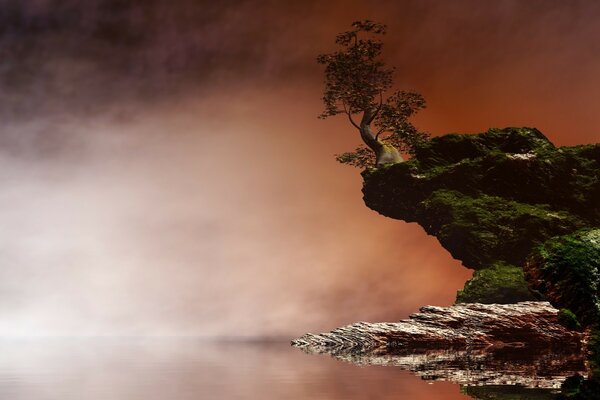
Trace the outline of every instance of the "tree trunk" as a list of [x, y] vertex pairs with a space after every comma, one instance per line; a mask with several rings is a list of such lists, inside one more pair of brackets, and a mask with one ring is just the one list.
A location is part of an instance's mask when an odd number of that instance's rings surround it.
[[385, 165], [398, 163], [404, 161], [399, 152], [395, 147], [384, 143], [376, 138], [371, 129], [369, 121], [371, 117], [370, 113], [365, 112], [362, 119], [360, 127], [360, 134], [363, 141], [369, 148], [375, 152], [376, 158], [376, 167], [378, 168]]

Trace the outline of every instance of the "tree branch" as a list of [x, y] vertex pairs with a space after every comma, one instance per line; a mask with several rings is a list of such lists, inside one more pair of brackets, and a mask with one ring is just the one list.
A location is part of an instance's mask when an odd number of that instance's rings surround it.
[[383, 104], [383, 100], [382, 91], [379, 91], [379, 95], [380, 99], [379, 104], [375, 111], [371, 117], [368, 122], [370, 124], [380, 112]]
[[375, 136], [375, 139], [378, 140], [381, 133], [385, 132], [386, 130], [385, 128], [381, 128], [377, 133]]
[[348, 116], [349, 120], [353, 126], [360, 130], [360, 126], [353, 120], [351, 114], [344, 101], [342, 101], [342, 104], [345, 112]]

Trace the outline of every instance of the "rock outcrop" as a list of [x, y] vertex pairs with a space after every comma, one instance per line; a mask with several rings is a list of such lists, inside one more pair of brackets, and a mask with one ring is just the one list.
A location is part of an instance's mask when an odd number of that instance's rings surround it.
[[[582, 393], [599, 382], [593, 378], [600, 374], [600, 333], [594, 329], [580, 332], [582, 327], [598, 327], [600, 319], [600, 144], [556, 148], [539, 130], [528, 128], [505, 128], [474, 135], [445, 135], [420, 144], [410, 161], [363, 171], [365, 205], [385, 216], [419, 224], [465, 266], [476, 271], [457, 296], [457, 304], [450, 307], [426, 306], [406, 320], [388, 323], [357, 323], [319, 334], [306, 334], [291, 343], [309, 353], [329, 354], [339, 359], [365, 365], [397, 365], [428, 379], [445, 379], [470, 387], [474, 385], [518, 385], [530, 388], [559, 388], [563, 380], [580, 382], [575, 391]], [[502, 389], [488, 398], [499, 398], [505, 394]], [[547, 299], [552, 303], [534, 300]]]
[[566, 378], [575, 374], [586, 374], [585, 353], [581, 350], [584, 334], [568, 330], [558, 322], [558, 311], [546, 302], [522, 302], [515, 304], [461, 304], [448, 307], [426, 306], [406, 320], [388, 323], [357, 323], [336, 329], [328, 333], [307, 334], [293, 341], [293, 345], [313, 354], [328, 354], [340, 360], [360, 365], [388, 365], [401, 367], [429, 380], [446, 380], [465, 385], [519, 385], [527, 387], [548, 388], [558, 388]]
[[[364, 201], [368, 207], [388, 217], [419, 223], [428, 234], [436, 236], [443, 247], [467, 267], [478, 270], [500, 265], [521, 268], [533, 249], [553, 237], [569, 234], [581, 229], [600, 226], [600, 145], [586, 145], [570, 147], [555, 147], [539, 130], [527, 128], [505, 128], [474, 135], [451, 134], [433, 138], [416, 149], [414, 157], [406, 162], [364, 172]], [[513, 284], [519, 300], [523, 300], [522, 293], [527, 284], [522, 280]], [[500, 290], [499, 299], [492, 297], [484, 302], [506, 302], [507, 292]]]
[[307, 334], [293, 341], [291, 345], [312, 349], [316, 352], [339, 352], [356, 354], [397, 352], [407, 349], [413, 352], [420, 350], [441, 349], [466, 349], [496, 347], [536, 347], [580, 350], [583, 337], [581, 333], [569, 330], [558, 322], [558, 311], [546, 302], [523, 302], [514, 304], [459, 304], [448, 307], [426, 306], [421, 308], [419, 313], [412, 314], [408, 319], [397, 322], [379, 323], [360, 322], [336, 329], [328, 333], [314, 334]]

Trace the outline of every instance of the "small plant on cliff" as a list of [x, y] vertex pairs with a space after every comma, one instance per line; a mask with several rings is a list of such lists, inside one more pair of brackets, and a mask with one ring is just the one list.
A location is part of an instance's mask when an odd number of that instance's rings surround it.
[[414, 114], [425, 107], [425, 99], [419, 94], [414, 92], [396, 91], [388, 94], [393, 85], [393, 68], [388, 67], [380, 58], [383, 44], [377, 37], [385, 34], [385, 25], [367, 20], [352, 23], [352, 30], [338, 34], [335, 43], [341, 47], [336, 52], [318, 55], [317, 62], [325, 66], [325, 86], [323, 100], [326, 108], [319, 118], [324, 118], [345, 113], [350, 122], [358, 131], [365, 145], [358, 148], [353, 152], [341, 154], [336, 157], [339, 162], [363, 168], [374, 165], [378, 166], [402, 162], [401, 151], [411, 152], [417, 144], [427, 138], [426, 134], [417, 130], [408, 120]]

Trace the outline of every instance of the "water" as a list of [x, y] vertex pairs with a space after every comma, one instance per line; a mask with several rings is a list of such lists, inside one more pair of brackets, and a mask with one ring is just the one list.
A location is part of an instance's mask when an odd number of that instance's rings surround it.
[[146, 339], [134, 338], [96, 338], [70, 339], [3, 339], [0, 343], [0, 399], [21, 400], [111, 400], [115, 399], [134, 400], [285, 399], [318, 399], [337, 400], [370, 399], [453, 400], [479, 398], [502, 398], [489, 396], [498, 388], [472, 388], [472, 397], [461, 393], [460, 387], [454, 383], [426, 381], [401, 368], [392, 366], [359, 366], [324, 355], [309, 355], [289, 346], [288, 342], [213, 342], [195, 339], [167, 338]]

